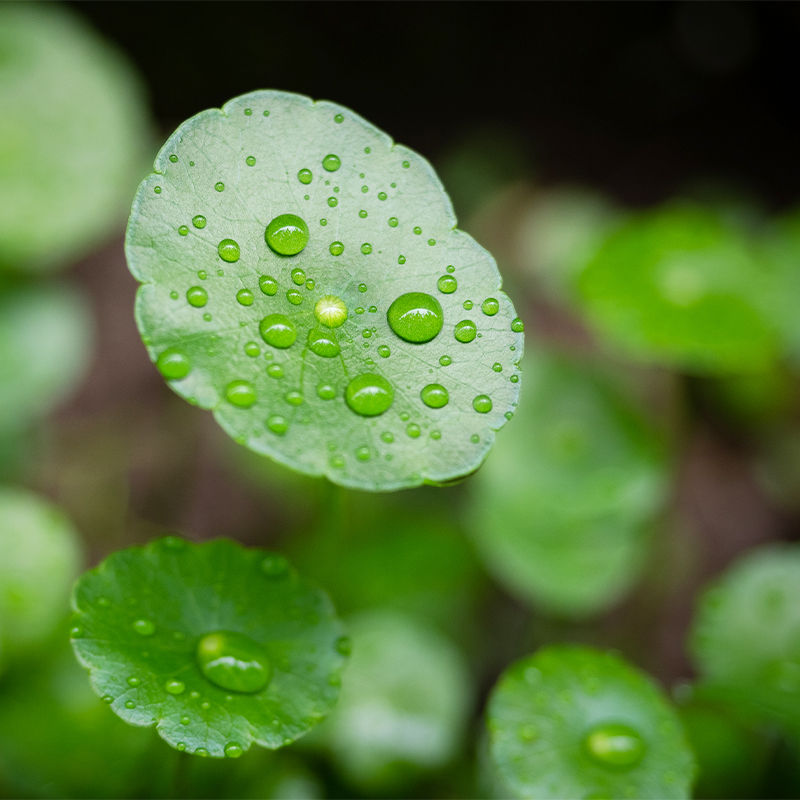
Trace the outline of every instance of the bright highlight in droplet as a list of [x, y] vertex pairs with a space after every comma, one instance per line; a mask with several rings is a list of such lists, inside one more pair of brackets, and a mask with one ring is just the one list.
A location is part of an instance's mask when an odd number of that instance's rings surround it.
[[330, 328], [340, 327], [348, 317], [348, 310], [343, 300], [336, 296], [332, 295], [326, 295], [318, 300], [315, 306], [314, 311], [315, 316], [320, 323]]

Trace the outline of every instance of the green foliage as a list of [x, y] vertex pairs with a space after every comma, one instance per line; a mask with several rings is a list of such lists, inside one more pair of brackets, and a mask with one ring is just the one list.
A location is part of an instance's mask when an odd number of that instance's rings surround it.
[[0, 11], [0, 175], [0, 267], [32, 272], [51, 269], [91, 247], [121, 221], [144, 162], [147, 116], [140, 87], [127, 62], [62, 6], [52, 4], [4, 3]]
[[653, 519], [665, 500], [668, 464], [658, 435], [624, 399], [586, 365], [560, 356], [537, 353], [525, 357], [526, 389], [517, 413], [513, 432], [500, 438], [490, 459], [471, 483], [472, 503], [464, 519], [493, 574], [514, 592], [550, 610], [575, 615], [595, 613], [616, 601], [636, 577], [647, 551]]
[[692, 635], [692, 651], [703, 681], [716, 695], [800, 734], [800, 573], [800, 548], [796, 545], [770, 545], [751, 552], [736, 563], [704, 593], [697, 608]]
[[144, 547], [118, 551], [81, 578], [74, 589], [73, 647], [80, 662], [89, 669], [93, 688], [118, 715], [134, 725], [157, 725], [159, 735], [178, 750], [216, 757], [240, 755], [252, 742], [275, 749], [300, 737], [326, 715], [338, 697], [339, 671], [349, 647], [326, 594], [301, 579], [281, 556], [219, 540], [197, 546], [169, 536]]
[[[155, 173], [142, 183], [131, 215], [126, 245], [129, 268], [142, 284], [137, 299], [137, 321], [152, 358], [178, 394], [213, 413], [220, 424], [235, 440], [292, 468], [360, 489], [390, 490], [467, 475], [479, 466], [517, 402], [523, 327], [504, 292], [494, 261], [472, 238], [457, 229], [450, 202], [428, 163], [343, 107], [286, 93], [264, 91], [246, 95], [189, 120], [169, 139], [156, 160]], [[287, 213], [295, 218], [271, 231], [270, 222]], [[434, 399], [426, 389], [433, 384], [445, 387]]]
[[421, 770], [440, 767], [454, 756], [463, 736], [471, 698], [468, 673], [458, 650], [434, 629], [410, 617], [389, 610], [375, 610], [349, 619], [353, 642], [353, 654], [344, 676], [341, 698], [333, 714], [319, 729], [319, 734], [328, 744], [340, 769], [349, 780], [366, 791], [398, 790]]
[[694, 373], [728, 374], [758, 371], [770, 365], [777, 355], [777, 335], [765, 309], [772, 297], [773, 271], [765, 260], [758, 258], [756, 245], [722, 215], [697, 206], [677, 204], [639, 215], [609, 236], [578, 280], [583, 306], [588, 319], [608, 343], [637, 358]]
[[59, 509], [42, 499], [22, 489], [0, 487], [0, 641], [17, 650], [40, 644], [54, 632], [55, 626], [67, 616], [70, 587], [80, 568], [82, 559], [81, 548], [77, 533], [70, 522]]
[[22, 286], [6, 289], [0, 296], [0, 433], [6, 434], [23, 427], [47, 413], [76, 387], [85, 374], [91, 350], [92, 328], [91, 312], [84, 294], [70, 287], [54, 284]]
[[488, 717], [493, 763], [509, 788], [522, 798], [625, 797], [646, 798], [687, 798], [695, 767], [679, 719], [652, 680], [615, 655], [583, 647], [551, 646], [516, 662], [504, 672], [490, 699]]

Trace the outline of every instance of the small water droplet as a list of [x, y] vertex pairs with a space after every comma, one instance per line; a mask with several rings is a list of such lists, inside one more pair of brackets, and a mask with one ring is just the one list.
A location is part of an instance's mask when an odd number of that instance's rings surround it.
[[336, 338], [332, 331], [324, 331], [317, 329], [309, 330], [307, 343], [310, 350], [317, 355], [324, 358], [331, 358], [340, 355], [340, 347]]
[[421, 435], [421, 431], [419, 426], [414, 423], [410, 423], [406, 428], [406, 433], [410, 438], [415, 439]]
[[267, 375], [272, 378], [279, 379], [284, 377], [284, 370], [281, 364], [270, 364], [267, 368]]
[[243, 750], [240, 744], [236, 742], [230, 742], [224, 746], [224, 753], [226, 757], [231, 758], [238, 758], [243, 754]]
[[510, 381], [513, 383], [518, 383], [519, 381], [519, 376], [517, 375], [513, 375], [510, 377]]
[[320, 399], [327, 400], [333, 400], [336, 396], [336, 392], [335, 388], [331, 385], [327, 383], [320, 383], [317, 387], [317, 394]]
[[296, 407], [302, 404], [304, 400], [302, 393], [296, 390], [292, 390], [285, 395], [285, 401], [289, 404]]
[[252, 305], [255, 299], [254, 294], [248, 288], [244, 288], [237, 292], [236, 298], [239, 303], [243, 306], [248, 306]]
[[362, 193], [367, 193], [369, 190], [368, 186], [364, 185], [361, 188]]
[[510, 420], [514, 417], [513, 412], [509, 411], [507, 412], [506, 412], [504, 416], [505, 416], [506, 420]]
[[502, 371], [502, 366], [499, 362], [495, 362], [492, 367], [493, 371], [498, 372], [498, 373]]
[[189, 232], [189, 228], [185, 225], [181, 225], [178, 229], [179, 234], [182, 236], [186, 236]]
[[336, 469], [342, 469], [345, 467], [345, 463], [344, 459], [340, 456], [334, 456], [329, 460], [330, 466]]
[[313, 175], [310, 169], [304, 168], [299, 171], [297, 176], [299, 181], [303, 184], [307, 185], [311, 183], [313, 179]]
[[355, 309], [355, 313], [358, 315], [365, 313], [365, 309], [362, 307], [358, 307]]
[[362, 416], [377, 416], [384, 413], [392, 404], [394, 397], [394, 392], [390, 383], [383, 377], [375, 374], [367, 373], [352, 379], [346, 388], [345, 397], [347, 404], [354, 412]]
[[344, 251], [344, 246], [342, 242], [338, 241], [335, 241], [330, 244], [329, 251], [333, 256], [337, 256], [341, 255]]
[[266, 343], [274, 347], [282, 349], [288, 348], [296, 341], [297, 333], [294, 323], [285, 315], [279, 313], [276, 313], [265, 316], [261, 321], [259, 325], [259, 331], [262, 338]]
[[79, 626], [75, 626], [71, 628], [70, 635], [73, 639], [77, 638], [81, 638], [83, 635], [83, 629]]
[[456, 291], [457, 287], [457, 282], [455, 278], [449, 275], [443, 275], [438, 279], [437, 284], [439, 291], [446, 294], [450, 294]]
[[487, 413], [491, 411], [493, 406], [491, 399], [486, 395], [479, 395], [474, 398], [472, 405], [476, 412], [483, 413]]
[[330, 328], [335, 328], [341, 326], [347, 318], [347, 308], [345, 304], [339, 297], [332, 295], [327, 295], [318, 300], [314, 308], [314, 314], [317, 320], [322, 324]]
[[277, 293], [278, 287], [278, 283], [272, 276], [264, 275], [259, 278], [259, 287], [264, 294], [268, 296], [273, 296]]
[[381, 357], [386, 358], [390, 356], [391, 352], [389, 347], [385, 345], [378, 346], [378, 352]]
[[260, 691], [266, 687], [271, 679], [272, 669], [266, 653], [261, 645], [244, 634], [227, 631], [217, 631], [204, 635], [198, 645], [196, 655], [201, 672], [209, 681], [225, 690], [250, 694]]
[[139, 619], [133, 622], [132, 626], [135, 632], [143, 636], [151, 636], [155, 631], [155, 626], [151, 619]]
[[140, 679], [134, 676], [130, 676], [127, 680], [128, 685], [134, 688], [140, 684]]
[[478, 434], [473, 434], [470, 438], [471, 442], [475, 444], [479, 443], [480, 442], [480, 438]]
[[224, 191], [225, 186], [223, 182], [217, 182], [214, 187], [216, 191], [220, 192]]
[[529, 742], [535, 740], [537, 737], [537, 732], [535, 727], [531, 725], [524, 725], [519, 728], [518, 733], [519, 739], [525, 742]]
[[190, 723], [190, 718], [187, 716], [182, 716], [180, 720], [180, 724], [185, 725], [189, 725]]
[[206, 227], [207, 222], [206, 218], [202, 215], [197, 215], [192, 218], [192, 223], [194, 227], [198, 229], [202, 229]]
[[432, 238], [428, 240], [428, 244], [429, 246], [433, 246], [436, 244], [436, 240]]
[[176, 154], [172, 154], [169, 156], [169, 160], [173, 163], [177, 163], [178, 159], [178, 157]]
[[250, 115], [252, 114], [252, 110], [253, 109], [248, 108], [244, 109], [244, 114], [249, 116]]
[[421, 227], [417, 226], [415, 226], [413, 230], [414, 234], [417, 235], [421, 235], [422, 231]]
[[322, 161], [322, 165], [325, 170], [329, 172], [335, 172], [340, 168], [341, 164], [341, 160], [337, 155], [333, 154], [327, 154]]
[[406, 258], [402, 255], [400, 255], [398, 259], [398, 264], [402, 265], [406, 263]]
[[512, 321], [511, 326], [512, 331], [517, 332], [524, 332], [524, 324], [521, 319], [517, 317]]
[[371, 254], [372, 250], [372, 246], [368, 243], [364, 243], [361, 247], [361, 252], [366, 255], [367, 254]]
[[105, 695], [102, 697], [102, 701], [107, 704], [109, 704], [113, 703], [114, 699], [111, 695]]
[[444, 355], [440, 357], [439, 361], [440, 365], [444, 366], [448, 366], [452, 363], [452, 359], [449, 355]]
[[367, 461], [370, 459], [371, 455], [369, 448], [365, 446], [361, 446], [356, 451], [356, 456], [359, 461]]
[[477, 333], [477, 329], [474, 322], [470, 320], [463, 320], [455, 325], [454, 334], [456, 340], [462, 343], [468, 343], [474, 340]]
[[157, 358], [156, 365], [162, 376], [168, 380], [178, 380], [187, 376], [191, 370], [191, 363], [189, 358], [178, 348], [173, 347], [165, 350]]
[[298, 254], [306, 247], [309, 237], [309, 231], [306, 222], [299, 216], [292, 214], [283, 214], [276, 217], [270, 222], [265, 231], [265, 241], [272, 250], [279, 255], [290, 256]]
[[497, 314], [499, 310], [499, 301], [491, 296], [483, 301], [481, 308], [484, 314], [488, 316], [493, 316]]
[[201, 747], [195, 749], [194, 754], [201, 757], [207, 757], [208, 753], [207, 749]]
[[245, 380], [233, 380], [226, 388], [226, 399], [233, 405], [239, 408], [250, 408], [256, 401], [256, 395], [255, 390], [252, 384]]
[[610, 723], [596, 726], [584, 737], [584, 747], [592, 759], [606, 768], [630, 769], [641, 761], [645, 753], [645, 744], [639, 733], [631, 727], [623, 724]]
[[269, 430], [277, 435], [281, 436], [285, 434], [289, 426], [287, 419], [280, 415], [272, 415], [266, 420], [266, 425]]
[[327, 224], [327, 220], [323, 218], [321, 219], [320, 220], [320, 225], [322, 226], [326, 226]]
[[360, 210], [359, 213], [359, 217], [363, 219], [364, 217], [365, 219], [368, 215], [368, 214], [366, 210]]
[[218, 248], [219, 256], [225, 261], [229, 263], [233, 263], [239, 260], [240, 256], [240, 248], [238, 244], [234, 239], [227, 238], [220, 241]]
[[414, 343], [425, 343], [435, 338], [441, 330], [443, 322], [443, 314], [441, 304], [433, 297], [425, 293], [417, 292], [409, 292], [395, 299], [388, 309], [387, 318], [390, 327], [395, 334], [406, 341]]
[[337, 123], [341, 123], [345, 120], [342, 114], [336, 114], [333, 120]]
[[208, 301], [208, 293], [204, 288], [196, 286], [189, 289], [186, 294], [187, 300], [191, 306], [198, 308], [204, 307]]
[[303, 300], [303, 296], [298, 291], [294, 290], [288, 290], [286, 295], [287, 299], [291, 304], [296, 306], [301, 304]]
[[201, 270], [197, 272], [199, 278], [202, 280], [206, 280], [207, 278], [207, 273], [205, 270]]
[[380, 192], [378, 195], [379, 200], [384, 201], [387, 199], [387, 194], [384, 192]]
[[178, 695], [182, 694], [185, 690], [185, 686], [184, 682], [176, 679], [168, 680], [165, 686], [167, 692], [173, 695]]
[[430, 434], [430, 438], [434, 440], [438, 440], [441, 439], [441, 433], [439, 430], [433, 429]]
[[420, 396], [424, 404], [431, 408], [443, 408], [449, 401], [449, 394], [446, 388], [440, 384], [433, 383], [424, 387], [420, 392]]
[[133, 709], [136, 707], [136, 703], [134, 701], [130, 700], [126, 701], [124, 705], [128, 709]]
[[162, 191], [162, 190], [161, 186], [156, 186], [154, 187], [154, 191], [156, 194], [160, 194]]

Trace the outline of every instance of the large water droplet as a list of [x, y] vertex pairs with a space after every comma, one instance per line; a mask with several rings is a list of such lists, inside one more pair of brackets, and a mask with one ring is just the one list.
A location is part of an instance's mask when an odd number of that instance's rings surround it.
[[219, 256], [225, 261], [231, 263], [238, 261], [240, 257], [240, 248], [238, 244], [235, 240], [227, 238], [220, 241], [218, 248]]
[[233, 405], [239, 408], [250, 408], [256, 401], [256, 395], [254, 387], [248, 381], [242, 380], [235, 380], [228, 384], [226, 388], [226, 399]]
[[187, 376], [191, 370], [191, 364], [189, 358], [182, 351], [177, 348], [168, 348], [159, 355], [156, 364], [158, 369], [166, 380], [178, 380]]
[[382, 376], [367, 373], [359, 376], [350, 381], [345, 392], [345, 398], [348, 405], [353, 411], [363, 416], [376, 416], [384, 413], [391, 406], [394, 396], [394, 392], [390, 383]]
[[491, 399], [486, 395], [477, 395], [473, 401], [473, 408], [480, 413], [487, 413], [491, 411], [493, 406]]
[[417, 292], [409, 292], [395, 299], [388, 309], [387, 316], [388, 323], [395, 334], [406, 341], [414, 343], [425, 343], [435, 338], [441, 330], [443, 323], [443, 314], [441, 304], [433, 297], [425, 293]]
[[424, 404], [431, 408], [440, 408], [445, 406], [449, 401], [449, 394], [446, 388], [439, 384], [433, 383], [424, 387], [420, 392], [420, 396]]
[[339, 297], [332, 295], [326, 295], [318, 300], [314, 308], [314, 314], [317, 320], [322, 324], [330, 328], [340, 327], [345, 321], [348, 314], [346, 305]]
[[322, 162], [322, 165], [326, 171], [333, 172], [339, 169], [341, 165], [341, 160], [337, 155], [333, 154], [329, 154], [325, 156]]
[[612, 723], [597, 726], [588, 733], [584, 740], [584, 746], [593, 760], [608, 768], [630, 769], [641, 761], [645, 753], [645, 745], [639, 733], [630, 726]]
[[265, 239], [269, 247], [275, 252], [281, 255], [290, 256], [295, 255], [300, 252], [306, 247], [309, 237], [309, 231], [306, 222], [298, 216], [293, 214], [283, 214], [273, 219], [266, 228]]
[[454, 334], [456, 340], [462, 343], [468, 343], [474, 340], [477, 333], [477, 329], [474, 322], [470, 320], [463, 320], [455, 325]]
[[340, 347], [333, 333], [312, 329], [308, 335], [308, 348], [317, 355], [327, 358], [331, 358], [340, 354]]
[[204, 307], [208, 301], [208, 294], [204, 288], [195, 286], [189, 289], [186, 294], [187, 300], [191, 306], [198, 308]]
[[265, 688], [270, 680], [272, 672], [271, 664], [263, 647], [251, 638], [240, 633], [225, 631], [218, 631], [205, 635], [199, 642], [196, 655], [201, 672], [209, 681], [226, 690], [243, 693], [255, 693]]
[[291, 346], [296, 341], [297, 333], [294, 323], [286, 316], [279, 313], [269, 315], [262, 319], [259, 325], [259, 331], [262, 338], [266, 343], [276, 348], [285, 349]]

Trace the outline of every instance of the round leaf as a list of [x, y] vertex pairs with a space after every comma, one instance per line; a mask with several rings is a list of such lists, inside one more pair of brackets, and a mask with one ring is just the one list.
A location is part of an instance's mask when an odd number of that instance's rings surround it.
[[0, 293], [0, 432], [8, 432], [22, 427], [48, 412], [75, 388], [85, 374], [91, 353], [92, 325], [91, 311], [84, 295], [71, 287], [51, 285], [18, 287]]
[[[494, 259], [469, 236], [458, 230], [449, 200], [429, 164], [344, 107], [287, 93], [264, 91], [235, 98], [221, 110], [208, 110], [184, 123], [167, 142], [135, 199], [125, 246], [130, 269], [142, 284], [137, 299], [137, 322], [151, 356], [176, 391], [191, 402], [211, 410], [224, 429], [239, 442], [294, 469], [364, 490], [391, 490], [468, 475], [479, 466], [516, 403], [519, 389], [517, 364], [522, 352], [522, 325], [503, 291]], [[431, 384], [443, 386], [447, 397], [431, 394]]]
[[[328, 597], [299, 577], [282, 557], [221, 539], [197, 546], [169, 536], [142, 548], [136, 547], [117, 552], [79, 579], [74, 591], [73, 647], [80, 662], [89, 669], [93, 688], [121, 718], [135, 725], [157, 725], [158, 734], [176, 749], [215, 757], [240, 755], [253, 742], [272, 749], [293, 742], [326, 715], [338, 697], [339, 674], [347, 644]], [[266, 673], [261, 683], [251, 681], [254, 664]], [[224, 671], [238, 657], [239, 670]]]
[[800, 734], [800, 547], [793, 545], [773, 545], [761, 548], [747, 555], [731, 567], [702, 597], [696, 613], [692, 637], [692, 650], [702, 678], [729, 698], [787, 725]]
[[552, 646], [520, 660], [506, 670], [492, 693], [488, 713], [492, 761], [509, 788], [523, 798], [623, 797], [642, 798], [688, 798], [694, 765], [679, 719], [652, 680], [615, 655], [584, 647]]
[[130, 193], [142, 173], [147, 120], [141, 89], [128, 63], [63, 6], [5, 3], [0, 8], [0, 174], [0, 266], [33, 271], [48, 269], [84, 251], [123, 219]]
[[636, 358], [699, 373], [739, 373], [763, 369], [774, 360], [777, 348], [773, 328], [763, 310], [766, 279], [770, 271], [766, 264], [756, 259], [752, 246], [740, 231], [713, 212], [689, 205], [677, 205], [638, 215], [608, 238], [578, 280], [585, 312], [599, 333], [610, 342]]
[[648, 549], [650, 524], [666, 497], [667, 465], [658, 437], [631, 405], [586, 366], [558, 356], [539, 353], [526, 356], [527, 387], [516, 415], [514, 433], [501, 436], [492, 455], [471, 484], [471, 502], [465, 520], [487, 564], [498, 579], [521, 596], [564, 614], [584, 614], [598, 611], [617, 599], [636, 576]]
[[71, 523], [59, 509], [39, 497], [21, 489], [0, 487], [0, 639], [8, 645], [10, 650], [40, 642], [50, 635], [56, 626], [68, 613], [70, 588], [80, 568], [82, 557], [78, 535]]

